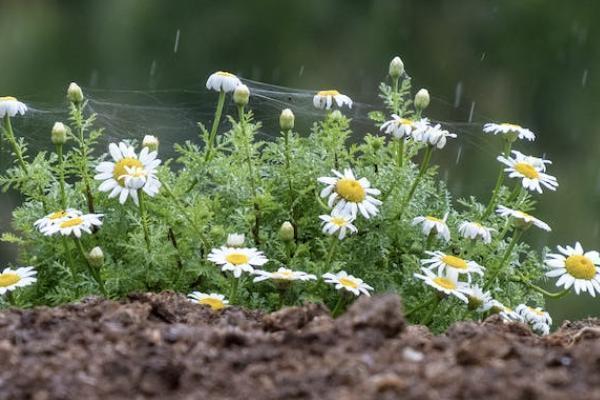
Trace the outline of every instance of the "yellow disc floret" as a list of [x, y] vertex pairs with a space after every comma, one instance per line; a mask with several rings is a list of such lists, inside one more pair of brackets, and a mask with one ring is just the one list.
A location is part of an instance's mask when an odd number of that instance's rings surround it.
[[82, 218], [80, 217], [77, 217], [66, 220], [59, 225], [61, 229], [62, 228], [67, 228], [82, 225], [84, 222]]
[[441, 259], [442, 262], [451, 267], [457, 269], [466, 270], [468, 267], [467, 262], [463, 259], [455, 256], [449, 255], [444, 255]]
[[142, 162], [135, 158], [128, 157], [122, 159], [115, 163], [113, 171], [113, 178], [117, 181], [120, 186], [125, 187], [124, 176], [128, 174], [126, 168], [138, 170], [137, 169], [143, 168]]
[[347, 226], [348, 222], [345, 218], [341, 217], [332, 217], [330, 221], [333, 224], [339, 227]]
[[442, 277], [437, 277], [433, 279], [433, 282], [444, 289], [455, 290], [457, 287], [456, 283], [452, 280], [448, 278]]
[[64, 217], [68, 214], [66, 212], [61, 210], [53, 213], [48, 216], [48, 219], [53, 220], [59, 219]]
[[18, 100], [14, 97], [10, 96], [3, 96], [5, 97], [0, 97], [0, 101], [16, 101]]
[[316, 94], [319, 96], [325, 97], [328, 96], [337, 96], [341, 94], [336, 90], [322, 90], [324, 91], [320, 91]]
[[238, 266], [237, 265], [247, 264], [250, 258], [246, 255], [241, 253], [230, 253], [232, 254], [228, 254], [225, 258], [228, 263]]
[[222, 309], [226, 306], [225, 305], [223, 301], [216, 298], [208, 297], [197, 301], [199, 304], [208, 305], [213, 311], [217, 311]]
[[349, 288], [356, 289], [359, 285], [356, 281], [343, 277], [341, 278], [339, 278], [339, 283], [344, 286]]
[[18, 274], [14, 273], [10, 273], [6, 273], [0, 274], [0, 287], [7, 287], [13, 285], [17, 283], [21, 280], [21, 278]]
[[566, 259], [565, 263], [565, 267], [568, 273], [572, 276], [577, 279], [592, 280], [596, 275], [596, 269], [593, 263], [589, 258], [582, 255], [571, 255]]
[[539, 173], [535, 168], [535, 167], [528, 163], [521, 162], [515, 164], [514, 167], [515, 170], [520, 173], [524, 176], [530, 179], [538, 179], [539, 177]]
[[353, 179], [349, 178], [341, 178], [336, 184], [336, 192], [343, 198], [348, 201], [358, 203], [363, 201], [366, 197], [366, 193], [364, 189], [358, 180]]

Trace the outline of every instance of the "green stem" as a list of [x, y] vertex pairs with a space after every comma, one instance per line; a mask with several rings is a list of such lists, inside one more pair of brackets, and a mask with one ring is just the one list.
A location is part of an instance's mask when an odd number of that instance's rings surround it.
[[433, 146], [427, 146], [421, 165], [419, 172], [412, 185], [410, 189], [408, 194], [404, 200], [401, 206], [399, 214], [397, 220], [401, 218], [406, 208], [410, 202], [415, 192], [418, 185], [425, 173], [429, 164], [433, 151]]
[[326, 257], [324, 267], [325, 265], [325, 269], [329, 269], [335, 253], [337, 246], [339, 240], [338, 239], [334, 234], [332, 237], [331, 235], [331, 241], [329, 249], [327, 254]]
[[101, 278], [99, 270], [98, 270], [91, 266], [88, 260], [86, 252], [84, 249], [80, 239], [75, 237], [74, 239], [76, 243], [78, 249], [90, 273], [94, 279], [97, 283], [102, 294], [106, 297], [108, 297], [108, 295], [103, 282]]
[[[505, 170], [503, 165], [500, 169], [494, 190], [490, 201], [481, 218], [482, 221], [486, 219], [492, 212], [497, 200], [502, 184], [504, 180]], [[504, 146], [504, 155], [509, 158], [512, 142], [506, 139]]]
[[344, 293], [340, 293], [340, 294], [332, 312], [332, 317], [337, 317], [341, 311], [341, 309], [345, 301], [345, 297]]
[[81, 157], [83, 161], [81, 168], [81, 175], [83, 183], [89, 212], [91, 213], [95, 213], [94, 200], [91, 188], [88, 163], [88, 157], [89, 151], [84, 135], [85, 127], [82, 121], [84, 120], [83, 109], [83, 103], [77, 103], [75, 104], [78, 116], [77, 123], [79, 144], [80, 144]]
[[570, 288], [557, 292], [550, 292], [530, 282], [522, 277], [518, 277], [520, 278], [513, 279], [513, 281], [522, 283], [534, 290], [542, 294], [547, 297], [555, 299], [559, 299], [563, 297], [570, 292]]
[[57, 144], [56, 149], [58, 158], [59, 174], [60, 196], [61, 206], [63, 210], [66, 210], [67, 206], [65, 191], [64, 171], [63, 158], [63, 144]]
[[509, 203], [517, 199], [521, 193], [523, 189], [522, 184], [521, 186], [520, 182], [517, 182], [514, 187], [510, 194], [508, 199], [507, 202], [509, 202]]
[[433, 242], [435, 238], [436, 234], [432, 231], [428, 236], [425, 244], [424, 251], [426, 251], [430, 249]]
[[138, 195], [140, 215], [141, 220], [144, 233], [144, 237], [146, 244], [147, 250], [150, 254], [150, 248], [151, 248], [150, 244], [149, 231], [147, 217], [147, 213], [145, 205], [144, 194], [142, 189], [138, 189]]
[[76, 271], [75, 269], [75, 265], [68, 244], [67, 237], [63, 236], [62, 239], [64, 249], [67, 260], [68, 265], [72, 274], [75, 275]]
[[288, 184], [288, 188], [290, 205], [290, 213], [293, 220], [293, 201], [294, 197], [293, 192], [293, 185], [291, 171], [291, 152], [289, 144], [290, 129], [283, 132], [284, 138], [284, 142], [285, 150], [284, 148], [285, 158], [285, 165]]
[[15, 302], [14, 296], [12, 291], [7, 291], [5, 296], [7, 301], [11, 307], [16, 305]]
[[420, 324], [426, 326], [432, 321], [433, 317], [433, 316], [441, 301], [441, 297], [437, 294], [435, 298], [433, 301], [433, 305], [426, 316], [425, 317]]
[[511, 255], [514, 248], [522, 234], [524, 230], [520, 229], [516, 229], [513, 234], [513, 236], [505, 252], [503, 257], [500, 262], [496, 268], [492, 273], [487, 281], [484, 286], [484, 289], [489, 289], [490, 286], [498, 276], [504, 267], [507, 261]]
[[232, 274], [232, 280], [230, 290], [230, 296], [229, 296], [231, 304], [235, 304], [237, 300], [237, 295], [239, 284], [239, 280], [243, 278], [239, 277], [241, 278], [236, 278]]
[[405, 142], [403, 138], [399, 138], [401, 139], [397, 139], [398, 144], [397, 145], [397, 164], [400, 169], [403, 166], [404, 154], [404, 142]]
[[17, 161], [21, 169], [26, 172], [27, 168], [20, 148], [17, 143], [13, 130], [10, 117], [7, 112], [4, 117], [4, 129], [5, 135], [8, 141], [11, 145], [13, 149], [14, 153], [17, 158]]
[[239, 120], [241, 125], [244, 138], [244, 149], [246, 153], [246, 161], [249, 175], [252, 194], [252, 200], [254, 211], [254, 225], [252, 229], [253, 238], [256, 245], [260, 245], [260, 210], [257, 199], [258, 199], [258, 194], [256, 185], [252, 153], [252, 140], [248, 136], [246, 131], [243, 106], [238, 106]]
[[407, 318], [414, 314], [415, 312], [427, 307], [428, 306], [434, 302], [438, 297], [438, 295], [436, 293], [431, 299], [413, 308], [407, 312], [405, 314], [406, 319]]
[[212, 157], [213, 150], [215, 143], [216, 135], [220, 121], [224, 105], [225, 99], [225, 91], [221, 90], [219, 96], [211, 130], [209, 136], [209, 140], [207, 145], [207, 149], [205, 157], [205, 161], [210, 161]]

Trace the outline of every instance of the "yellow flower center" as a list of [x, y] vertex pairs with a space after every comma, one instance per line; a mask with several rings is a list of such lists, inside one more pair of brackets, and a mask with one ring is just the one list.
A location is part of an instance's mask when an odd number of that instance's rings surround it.
[[444, 223], [444, 221], [438, 218], [431, 216], [427, 216], [424, 218], [432, 222], [443, 223]]
[[135, 158], [130, 157], [128, 158], [124, 158], [115, 163], [113, 171], [113, 178], [117, 181], [120, 186], [125, 187], [124, 176], [128, 174], [126, 167], [130, 169], [134, 168], [136, 170], [139, 168], [143, 168], [143, 164], [139, 160]]
[[577, 279], [592, 280], [596, 275], [596, 269], [592, 261], [588, 258], [584, 256], [580, 255], [572, 255], [567, 258], [565, 262], [565, 267], [568, 273], [572, 276]]
[[457, 286], [456, 283], [452, 280], [448, 278], [442, 277], [437, 277], [433, 279], [433, 282], [445, 289], [454, 290], [458, 287]]
[[351, 289], [356, 289], [359, 285], [357, 282], [351, 279], [344, 277], [340, 278], [339, 279], [339, 283], [346, 287], [353, 288]]
[[358, 203], [363, 201], [366, 197], [366, 193], [363, 187], [357, 180], [349, 178], [341, 178], [336, 184], [336, 192], [347, 201]]
[[76, 218], [72, 218], [65, 221], [60, 224], [60, 228], [67, 228], [77, 226], [83, 224], [84, 220], [80, 217], [74, 217]]
[[214, 73], [219, 76], [231, 78], [232, 77], [237, 77], [233, 74], [228, 72], [221, 71], [217, 71], [219, 72]]
[[237, 265], [247, 264], [250, 258], [246, 255], [241, 253], [230, 253], [232, 254], [228, 254], [225, 258], [228, 263], [238, 266]]
[[198, 301], [199, 304], [208, 305], [213, 311], [217, 311], [222, 309], [226, 306], [225, 305], [223, 301], [216, 298], [212, 298], [208, 297]]
[[527, 308], [532, 312], [537, 315], [540, 316], [544, 316], [544, 312], [528, 306]]
[[414, 124], [414, 122], [412, 120], [404, 118], [401, 118], [397, 120], [397, 124], [402, 125], [413, 126]]
[[467, 263], [464, 259], [455, 256], [449, 255], [444, 255], [441, 259], [442, 262], [451, 267], [457, 269], [465, 270], [468, 268]]
[[539, 173], [535, 168], [534, 166], [528, 163], [521, 162], [515, 164], [514, 167], [515, 170], [520, 173], [526, 177], [530, 179], [538, 179], [539, 177]]
[[5, 97], [0, 97], [0, 101], [16, 101], [18, 100], [14, 97], [10, 96], [3, 96]]
[[293, 275], [293, 271], [289, 271], [285, 270], [287, 271], [280, 271], [276, 272], [276, 278], [284, 279], [287, 280], [292, 279]]
[[534, 218], [530, 215], [524, 212], [520, 211], [516, 211], [515, 213], [518, 218], [525, 219], [532, 219]]
[[339, 227], [343, 227], [343, 226], [347, 225], [347, 220], [342, 217], [332, 217], [330, 221], [331, 223]]
[[0, 287], [7, 287], [13, 285], [17, 283], [21, 280], [21, 278], [18, 274], [14, 273], [2, 273], [4, 274], [0, 274]]
[[499, 124], [503, 127], [508, 128], [512, 130], [519, 130], [523, 128], [519, 125], [514, 124], [510, 123], [501, 123], [503, 124]]
[[322, 90], [324, 91], [320, 91], [316, 94], [319, 96], [325, 97], [328, 96], [337, 96], [341, 94], [336, 90]]
[[64, 217], [68, 214], [64, 211], [58, 211], [53, 213], [48, 216], [48, 219], [53, 220], [59, 219]]

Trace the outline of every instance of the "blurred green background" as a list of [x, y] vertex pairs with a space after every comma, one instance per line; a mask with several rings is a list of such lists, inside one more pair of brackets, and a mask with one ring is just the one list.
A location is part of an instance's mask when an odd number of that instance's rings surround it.
[[[488, 200], [499, 165], [494, 159], [500, 143], [479, 133], [480, 122], [509, 120], [531, 128], [539, 137], [534, 144], [519, 144], [520, 150], [533, 155], [544, 155], [555, 162], [548, 172], [559, 177], [560, 190], [542, 195], [536, 215], [553, 226], [552, 234], [528, 233], [527, 240], [538, 248], [581, 241], [585, 248], [600, 248], [600, 176], [599, 171], [600, 33], [600, 1], [571, 2], [531, 0], [497, 1], [467, 0], [391, 1], [310, 0], [298, 1], [267, 0], [211, 1], [105, 0], [101, 1], [0, 0], [0, 95], [14, 95], [37, 107], [43, 116], [44, 107], [60, 107], [67, 82], [76, 81], [90, 89], [128, 89], [201, 88], [210, 72], [220, 69], [232, 71], [245, 78], [299, 89], [337, 88], [361, 103], [376, 104], [376, 84], [385, 78], [389, 59], [400, 54], [416, 87], [427, 87], [434, 98], [428, 115], [445, 123], [463, 137], [436, 159], [457, 197], [473, 194]], [[560, 302], [548, 300], [548, 307], [556, 320], [580, 318], [589, 314], [600, 315], [599, 299], [572, 295]], [[10, 211], [18, 200], [4, 193], [0, 196], [3, 230], [9, 229]], [[12, 247], [2, 246], [2, 261], [15, 260]]]

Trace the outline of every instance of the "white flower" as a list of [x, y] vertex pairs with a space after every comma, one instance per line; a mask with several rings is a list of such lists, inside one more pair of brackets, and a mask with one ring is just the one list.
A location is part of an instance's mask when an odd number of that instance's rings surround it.
[[317, 279], [315, 275], [300, 271], [294, 271], [287, 268], [281, 267], [275, 272], [270, 272], [262, 270], [258, 270], [254, 271], [254, 274], [259, 275], [252, 281], [257, 282], [263, 281], [269, 279], [279, 281], [293, 281], [297, 280], [304, 281], [315, 280]]
[[425, 236], [429, 236], [434, 229], [437, 234], [438, 238], [442, 238], [446, 241], [450, 241], [450, 232], [446, 222], [448, 216], [447, 212], [442, 219], [437, 218], [432, 216], [419, 216], [413, 219], [412, 225], [422, 224], [422, 231]]
[[489, 291], [483, 291], [480, 287], [476, 285], [472, 285], [467, 289], [463, 292], [467, 297], [469, 302], [469, 308], [481, 313], [488, 311], [492, 306], [492, 299], [491, 295]]
[[491, 243], [492, 237], [492, 233], [496, 229], [484, 227], [480, 224], [476, 222], [465, 221], [460, 224], [458, 229], [459, 233], [465, 238], [470, 239], [476, 239], [479, 237], [487, 244]]
[[563, 286], [567, 289], [574, 287], [576, 293], [587, 292], [595, 298], [596, 292], [600, 293], [600, 261], [600, 254], [596, 251], [591, 251], [585, 252], [578, 241], [574, 247], [568, 246], [565, 247], [557, 246], [559, 253], [549, 253], [544, 261], [545, 265], [551, 269], [545, 275], [554, 278], [561, 276], [556, 283], [557, 287]]
[[420, 129], [416, 130], [413, 134], [413, 138], [417, 141], [442, 149], [446, 144], [448, 137], [456, 139], [457, 135], [453, 133], [449, 133], [447, 130], [441, 129], [441, 125], [439, 124], [433, 126], [429, 126], [425, 129]]
[[336, 274], [329, 273], [325, 273], [323, 276], [325, 282], [330, 284], [335, 285], [335, 289], [339, 290], [343, 289], [352, 293], [357, 296], [364, 294], [370, 296], [369, 290], [375, 290], [361, 279], [360, 279], [348, 274], [344, 271], [341, 271]]
[[46, 216], [35, 221], [33, 225], [42, 233], [50, 226], [59, 224], [65, 220], [73, 217], [80, 216], [83, 212], [73, 209], [69, 209], [65, 210], [60, 210], [47, 215]]
[[58, 222], [47, 225], [43, 230], [39, 229], [44, 235], [49, 236], [59, 233], [63, 236], [68, 236], [72, 235], [78, 238], [80, 238], [83, 232], [90, 234], [93, 227], [102, 225], [101, 219], [104, 214], [82, 214], [81, 212], [74, 210], [74, 212], [63, 218]]
[[415, 277], [424, 281], [424, 283], [448, 295], [452, 295], [464, 302], [468, 304], [468, 300], [465, 294], [469, 287], [466, 283], [460, 282], [452, 276], [437, 274], [437, 275], [428, 269], [424, 268], [421, 271], [425, 274], [414, 273]]
[[347, 96], [340, 93], [336, 90], [325, 90], [323, 91], [319, 91], [313, 98], [313, 104], [316, 108], [329, 110], [334, 103], [339, 107], [346, 105], [348, 108], [352, 108], [353, 101]]
[[190, 301], [198, 304], [207, 305], [214, 311], [218, 311], [228, 306], [229, 301], [225, 299], [224, 295], [213, 293], [208, 294], [202, 293], [198, 291], [195, 291], [188, 295], [189, 302]]
[[27, 110], [27, 106], [23, 103], [19, 101], [13, 97], [8, 96], [4, 97], [0, 97], [0, 118], [3, 118], [6, 114], [10, 117], [14, 117], [18, 114], [24, 115]]
[[156, 169], [160, 164], [162, 160], [157, 159], [157, 152], [153, 151], [149, 151], [148, 147], [144, 147], [141, 151], [138, 157], [133, 147], [122, 142], [117, 145], [112, 142], [109, 146], [109, 152], [114, 161], [113, 162], [107, 161], [102, 162], [96, 167], [97, 175], [93, 178], [104, 181], [99, 186], [98, 190], [105, 192], [109, 192], [109, 198], [119, 197], [119, 203], [124, 204], [128, 197], [131, 197], [135, 204], [138, 205], [138, 189], [142, 189], [149, 197], [154, 197], [158, 192], [161, 186], [160, 182], [156, 176]]
[[538, 158], [526, 156], [518, 151], [513, 151], [515, 158], [508, 158], [502, 155], [498, 156], [497, 160], [506, 165], [505, 172], [509, 172], [509, 178], [522, 178], [522, 184], [525, 189], [542, 193], [541, 185], [553, 191], [559, 186], [556, 178], [543, 172], [545, 165], [549, 161]]
[[261, 266], [267, 263], [268, 259], [264, 256], [262, 252], [254, 248], [235, 248], [223, 246], [221, 248], [213, 249], [208, 256], [208, 260], [221, 266], [221, 271], [232, 271], [235, 278], [239, 278], [244, 271], [250, 273], [254, 273], [254, 266]]
[[351, 223], [355, 220], [352, 216], [342, 213], [338, 210], [334, 209], [331, 215], [321, 215], [319, 218], [323, 221], [322, 224], [323, 225], [322, 229], [323, 233], [330, 235], [338, 234], [338, 238], [341, 240], [345, 238], [347, 231], [351, 233], [355, 233], [359, 230]]
[[425, 269], [431, 270], [437, 268], [438, 275], [442, 275], [444, 273], [449, 276], [457, 278], [459, 274], [466, 274], [469, 282], [470, 282], [472, 273], [482, 275], [485, 268], [474, 261], [466, 260], [456, 256], [446, 254], [440, 251], [431, 252], [430, 250], [425, 253], [433, 257], [421, 260], [421, 262], [424, 266]]
[[500, 315], [502, 319], [508, 322], [524, 322], [523, 318], [511, 308], [506, 306], [500, 302], [496, 300], [492, 300], [490, 309], [492, 313], [496, 313]]
[[399, 139], [405, 137], [410, 137], [416, 133], [420, 130], [427, 128], [428, 124], [428, 120], [424, 118], [418, 121], [414, 121], [409, 119], [400, 117], [396, 114], [392, 114], [392, 120], [387, 121], [382, 124], [379, 130], [392, 135], [394, 138]]
[[233, 234], [228, 234], [226, 243], [228, 247], [240, 247], [244, 245], [245, 241], [245, 236], [244, 234], [232, 233]]
[[24, 287], [32, 284], [36, 282], [37, 278], [35, 277], [37, 273], [33, 267], [22, 267], [15, 269], [9, 267], [4, 269], [0, 275], [0, 295], [4, 295], [6, 293], [20, 287]]
[[237, 86], [241, 85], [241, 82], [239, 78], [233, 74], [227, 72], [219, 71], [210, 75], [206, 83], [207, 89], [212, 90], [219, 92], [223, 91], [227, 93], [229, 92], [233, 92]]
[[515, 311], [520, 315], [522, 319], [529, 323], [535, 331], [537, 331], [543, 335], [545, 335], [549, 332], [549, 328], [552, 324], [552, 320], [548, 312], [543, 311], [540, 307], [533, 308], [528, 306], [524, 304], [521, 304], [516, 307]]
[[333, 177], [322, 177], [318, 178], [319, 182], [328, 185], [321, 191], [320, 196], [324, 198], [328, 196], [328, 204], [330, 208], [335, 204], [334, 211], [356, 218], [358, 210], [366, 218], [377, 215], [378, 211], [378, 207], [383, 202], [371, 196], [376, 196], [380, 194], [379, 190], [370, 187], [370, 183], [367, 178], [356, 179], [351, 169], [344, 169], [344, 174], [332, 169], [332, 172], [337, 176]]
[[508, 123], [486, 123], [483, 128], [483, 131], [487, 133], [491, 133], [495, 135], [500, 134], [511, 134], [515, 135], [520, 139], [526, 139], [530, 141], [535, 140], [535, 134], [528, 129], [524, 128], [519, 125]]
[[517, 219], [520, 223], [528, 225], [532, 224], [539, 228], [549, 232], [551, 229], [549, 225], [542, 221], [524, 212], [517, 210], [511, 209], [502, 205], [499, 205], [496, 211], [499, 215], [506, 218], [511, 217]]

